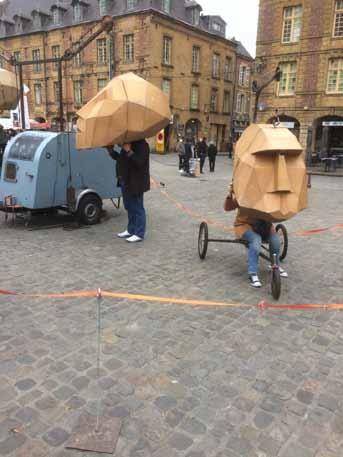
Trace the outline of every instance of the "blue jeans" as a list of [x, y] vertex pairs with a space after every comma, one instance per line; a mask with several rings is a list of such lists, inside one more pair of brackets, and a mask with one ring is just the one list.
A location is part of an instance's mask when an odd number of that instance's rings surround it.
[[146, 215], [144, 207], [144, 194], [133, 195], [129, 194], [123, 189], [123, 200], [124, 206], [127, 211], [128, 215], [128, 225], [127, 230], [131, 235], [135, 235], [143, 239], [144, 239], [146, 227]]
[[[259, 255], [261, 250], [262, 240], [260, 235], [251, 230], [247, 230], [243, 235], [242, 239], [248, 241], [248, 274], [258, 274], [258, 265]], [[271, 256], [276, 255], [278, 265], [279, 263], [280, 245], [280, 241], [279, 237], [276, 233], [272, 232], [269, 238], [269, 248]]]

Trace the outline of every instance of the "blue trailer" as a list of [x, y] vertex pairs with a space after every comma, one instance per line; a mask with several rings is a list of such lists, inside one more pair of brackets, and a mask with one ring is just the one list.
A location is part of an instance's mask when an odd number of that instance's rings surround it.
[[4, 152], [0, 185], [0, 210], [7, 212], [18, 210], [22, 210], [30, 214], [44, 210], [61, 209], [73, 214], [84, 224], [91, 225], [99, 222], [101, 215], [103, 199], [121, 199], [121, 190], [117, 185], [115, 161], [111, 158], [106, 150], [102, 148], [78, 151], [75, 147], [75, 133], [62, 133], [34, 131], [20, 133], [9, 142]]

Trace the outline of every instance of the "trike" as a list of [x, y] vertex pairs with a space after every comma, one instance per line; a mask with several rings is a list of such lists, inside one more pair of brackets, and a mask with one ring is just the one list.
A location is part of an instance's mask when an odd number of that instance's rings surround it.
[[[248, 245], [248, 242], [241, 239], [225, 239], [209, 238], [208, 226], [206, 222], [202, 222], [199, 229], [198, 244], [198, 251], [200, 259], [204, 260], [206, 256], [208, 248], [208, 243], [212, 242], [219, 243], [227, 243], [244, 245], [247, 249]], [[269, 256], [269, 249], [264, 242], [262, 245], [263, 252], [261, 252], [259, 256], [271, 263], [271, 291], [273, 296], [276, 300], [279, 299], [281, 292], [281, 280], [279, 268], [276, 260], [276, 256]], [[286, 227], [282, 224], [277, 224], [275, 229], [280, 238], [280, 262], [286, 258], [288, 250], [288, 236]]]

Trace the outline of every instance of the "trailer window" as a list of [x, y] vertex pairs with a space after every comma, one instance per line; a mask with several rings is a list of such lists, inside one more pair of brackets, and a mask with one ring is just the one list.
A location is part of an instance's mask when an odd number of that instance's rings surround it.
[[8, 158], [13, 159], [29, 161], [34, 161], [35, 153], [40, 144], [46, 139], [45, 137], [33, 136], [21, 136], [15, 140], [10, 149], [9, 153]]
[[6, 166], [4, 178], [7, 181], [16, 181], [16, 177], [17, 167], [15, 163], [7, 162], [6, 161]]

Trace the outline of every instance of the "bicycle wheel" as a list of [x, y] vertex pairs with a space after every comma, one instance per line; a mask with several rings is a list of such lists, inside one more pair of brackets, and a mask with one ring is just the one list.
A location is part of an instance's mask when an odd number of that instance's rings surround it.
[[198, 251], [200, 259], [203, 260], [205, 259], [207, 253], [208, 243], [208, 227], [206, 222], [202, 222], [199, 229], [198, 244]]
[[280, 298], [281, 292], [281, 278], [279, 268], [273, 268], [271, 274], [271, 290], [273, 298], [277, 300]]
[[276, 232], [279, 236], [280, 240], [280, 261], [284, 260], [286, 258], [288, 250], [288, 235], [286, 227], [282, 224], [278, 224], [276, 227]]

